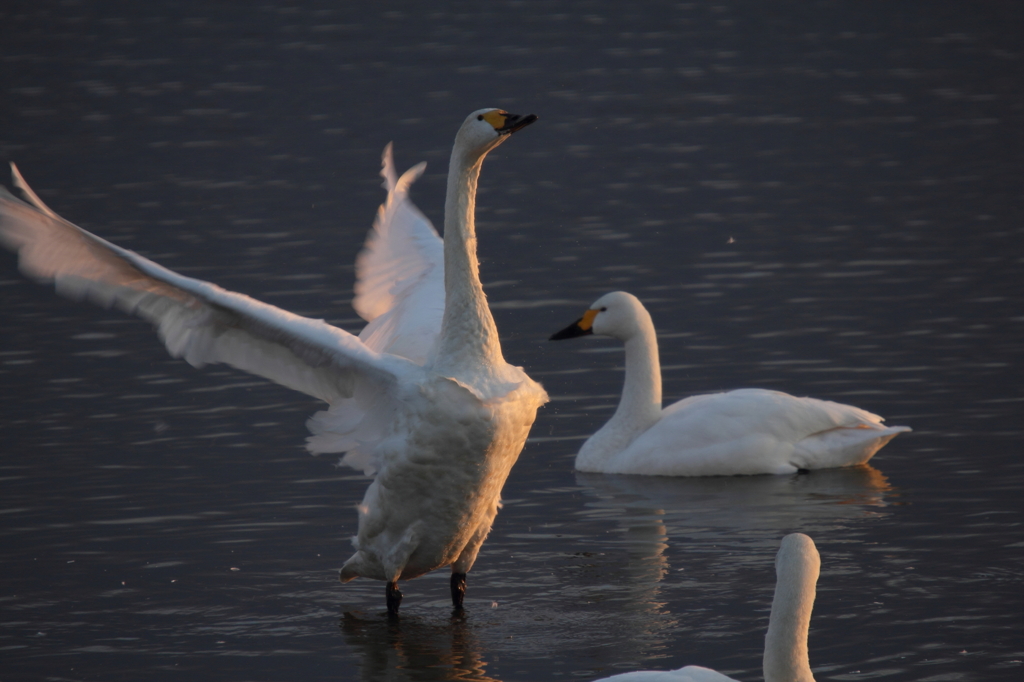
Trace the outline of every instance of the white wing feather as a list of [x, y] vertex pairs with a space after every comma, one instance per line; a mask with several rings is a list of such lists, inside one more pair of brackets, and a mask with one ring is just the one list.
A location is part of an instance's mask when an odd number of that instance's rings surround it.
[[[0, 186], [0, 243], [19, 254], [20, 269], [35, 281], [54, 282], [60, 294], [77, 300], [88, 299], [105, 307], [118, 307], [153, 323], [170, 353], [196, 366], [222, 362], [333, 404], [332, 413], [350, 433], [347, 440], [335, 432], [334, 446], [344, 446], [356, 442], [365, 446], [384, 436], [384, 416], [393, 411], [397, 383], [418, 378], [423, 370], [405, 358], [378, 352], [365, 346], [358, 338], [321, 320], [302, 317], [200, 280], [181, 276], [129, 250], [118, 247], [59, 217], [33, 194], [15, 170], [15, 182], [36, 206], [23, 202]], [[346, 447], [318, 448], [313, 437], [309, 447], [313, 452], [342, 451]], [[363, 419], [372, 411], [383, 418]], [[369, 471], [372, 466], [362, 463], [359, 467]]]
[[911, 429], [900, 426], [887, 427], [879, 416], [853, 406], [810, 398], [799, 398], [780, 392], [762, 389], [739, 389], [728, 392], [690, 396], [664, 409], [660, 421], [642, 434], [613, 460], [622, 469], [605, 472], [668, 475], [732, 475], [774, 473], [792, 473], [802, 468], [811, 469], [848, 466], [865, 462], [893, 436]]
[[421, 163], [408, 170], [399, 178], [395, 170], [391, 143], [383, 151], [381, 173], [388, 196], [378, 213], [363, 250], [357, 258], [354, 309], [369, 323], [358, 336], [371, 349], [405, 357], [422, 366], [432, 356], [440, 331], [444, 308], [444, 281], [443, 242], [430, 222], [414, 205], [408, 195], [409, 188], [421, 175], [427, 164]]

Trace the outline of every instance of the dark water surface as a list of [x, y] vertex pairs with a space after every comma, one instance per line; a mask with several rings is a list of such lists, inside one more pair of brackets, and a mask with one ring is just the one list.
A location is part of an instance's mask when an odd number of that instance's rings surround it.
[[[198, 371], [168, 357], [146, 323], [63, 299], [21, 278], [9, 253], [0, 258], [0, 680], [586, 680], [627, 670], [699, 664], [757, 681], [780, 537], [797, 529], [813, 536], [824, 560], [809, 642], [817, 680], [1020, 680], [1024, 674], [1024, 467], [1022, 443], [1024, 5], [1014, 2], [621, 3], [611, 2], [34, 2], [0, 7], [0, 158], [16, 161], [45, 202], [67, 218], [179, 271], [357, 331], [361, 326], [350, 306], [353, 263], [380, 199], [379, 154], [390, 139], [402, 169], [424, 159], [430, 164], [414, 200], [439, 224], [452, 135], [468, 111], [488, 105], [541, 116], [540, 122], [491, 155], [484, 167], [478, 217], [482, 272], [508, 357], [544, 383], [552, 397], [505, 489], [506, 503], [469, 579], [468, 616], [451, 621], [444, 571], [408, 583], [400, 625], [388, 624], [378, 582], [337, 583], [366, 480], [301, 447], [315, 401], [220, 366]], [[622, 354], [615, 341], [544, 342], [598, 296], [616, 288], [643, 298], [660, 330], [667, 402], [708, 390], [755, 386], [853, 403], [915, 428], [883, 449], [867, 469], [816, 472], [808, 476], [679, 480], [575, 474], [571, 462], [580, 442], [610, 415], [620, 389]]]

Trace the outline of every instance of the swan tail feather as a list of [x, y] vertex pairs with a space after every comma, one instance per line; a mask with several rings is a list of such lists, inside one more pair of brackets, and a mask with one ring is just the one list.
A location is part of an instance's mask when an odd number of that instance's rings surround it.
[[799, 469], [816, 469], [858, 465], [866, 463], [884, 446], [899, 434], [912, 430], [907, 426], [887, 426], [871, 423], [840, 427], [818, 433], [803, 439], [795, 445], [793, 458], [790, 463]]

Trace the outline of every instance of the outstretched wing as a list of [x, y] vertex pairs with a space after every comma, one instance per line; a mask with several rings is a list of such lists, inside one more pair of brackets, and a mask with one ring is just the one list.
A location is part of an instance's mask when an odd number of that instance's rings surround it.
[[350, 426], [364, 444], [373, 437], [358, 427], [370, 404], [382, 405], [402, 378], [421, 372], [420, 368], [403, 358], [382, 354], [366, 347], [358, 338], [321, 320], [302, 317], [201, 280], [181, 276], [129, 250], [118, 247], [59, 217], [34, 195], [14, 168], [15, 181], [34, 205], [23, 202], [0, 185], [0, 243], [19, 254], [20, 269], [28, 276], [40, 282], [54, 282], [59, 293], [77, 300], [87, 299], [107, 307], [115, 306], [153, 322], [172, 356], [179, 357], [198, 367], [211, 363], [225, 363], [331, 403], [348, 403], [351, 410]]
[[369, 323], [358, 336], [366, 346], [378, 352], [399, 355], [421, 365], [432, 356], [440, 331], [444, 308], [444, 282], [443, 243], [430, 222], [417, 208], [408, 196], [409, 188], [422, 173], [426, 164], [420, 163], [397, 177], [390, 142], [383, 151], [381, 172], [388, 195], [379, 211], [362, 250], [357, 259], [354, 309]]

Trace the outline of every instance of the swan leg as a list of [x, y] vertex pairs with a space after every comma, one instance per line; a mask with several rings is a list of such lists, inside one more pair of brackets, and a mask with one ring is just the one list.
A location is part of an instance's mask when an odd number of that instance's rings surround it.
[[464, 597], [466, 589], [466, 577], [468, 572], [474, 564], [480, 548], [489, 533], [497, 508], [493, 511], [495, 512], [480, 522], [477, 529], [452, 566], [452, 573], [450, 581], [451, 595], [454, 608], [457, 613], [462, 611]]
[[389, 616], [397, 616], [403, 595], [399, 589], [396, 581], [388, 581], [386, 587], [386, 598], [387, 608]]
[[466, 573], [460, 573], [452, 571], [450, 582], [451, 595], [454, 609], [460, 612], [463, 608], [463, 602], [466, 589]]

